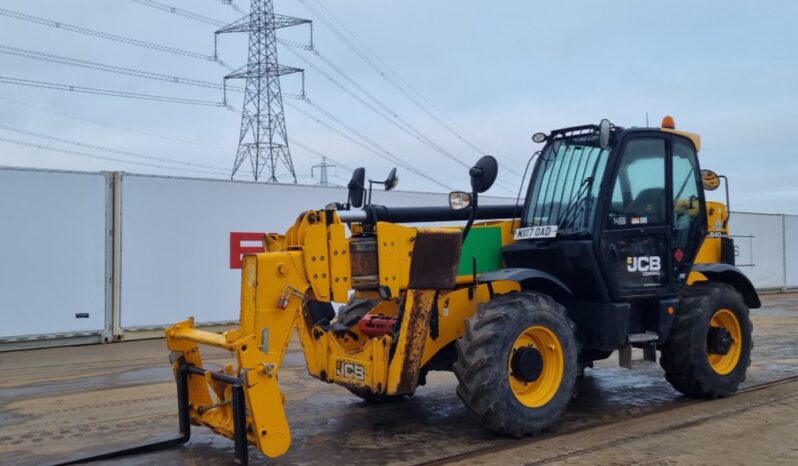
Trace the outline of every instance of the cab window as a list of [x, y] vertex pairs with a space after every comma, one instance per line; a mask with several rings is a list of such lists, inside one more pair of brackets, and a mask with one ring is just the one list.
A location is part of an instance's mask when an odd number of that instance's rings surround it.
[[609, 216], [609, 227], [621, 227], [631, 225], [660, 224], [666, 221], [666, 162], [666, 144], [664, 138], [638, 138], [630, 140], [626, 145], [621, 160], [621, 164], [615, 179]]
[[691, 244], [691, 240], [700, 228], [702, 224], [701, 204], [699, 195], [701, 187], [697, 160], [693, 146], [685, 141], [674, 138], [672, 152], [673, 217], [674, 248], [687, 248]]

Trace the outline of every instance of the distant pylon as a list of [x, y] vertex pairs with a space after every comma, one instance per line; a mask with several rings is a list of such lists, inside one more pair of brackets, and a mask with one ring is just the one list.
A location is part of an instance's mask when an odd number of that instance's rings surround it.
[[262, 172], [267, 166], [269, 175], [268, 182], [277, 182], [277, 168], [279, 163], [284, 164], [295, 184], [297, 180], [290, 153], [285, 122], [280, 81], [279, 76], [303, 71], [303, 69], [278, 65], [276, 29], [303, 24], [311, 24], [310, 20], [296, 18], [275, 14], [272, 0], [252, 0], [250, 14], [227, 26], [216, 31], [215, 37], [222, 33], [249, 32], [248, 63], [224, 77], [225, 81], [229, 79], [245, 79], [246, 83], [238, 148], [231, 175], [231, 180], [245, 160], [250, 160], [253, 176], [256, 181], [261, 177]]
[[330, 186], [328, 172], [328, 168], [335, 168], [336, 165], [327, 163], [327, 158], [323, 156], [320, 164], [315, 165], [311, 167], [311, 177], [315, 179], [315, 170], [319, 169], [319, 176], [320, 180], [318, 185], [323, 186]]

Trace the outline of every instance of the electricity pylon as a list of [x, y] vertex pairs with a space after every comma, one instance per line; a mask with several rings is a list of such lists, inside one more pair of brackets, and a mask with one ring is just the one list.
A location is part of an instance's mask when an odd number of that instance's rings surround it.
[[276, 29], [304, 24], [311, 24], [310, 20], [275, 14], [272, 0], [252, 0], [250, 14], [216, 31], [216, 36], [226, 33], [249, 32], [248, 63], [224, 77], [225, 81], [229, 79], [245, 79], [246, 83], [238, 148], [231, 175], [231, 180], [245, 161], [249, 160], [255, 182], [259, 179], [263, 170], [268, 167], [268, 182], [277, 182], [277, 172], [278, 164], [283, 164], [296, 184], [297, 180], [290, 153], [285, 122], [280, 81], [280, 76], [299, 72], [304, 73], [303, 69], [279, 65], [277, 58], [277, 48]]

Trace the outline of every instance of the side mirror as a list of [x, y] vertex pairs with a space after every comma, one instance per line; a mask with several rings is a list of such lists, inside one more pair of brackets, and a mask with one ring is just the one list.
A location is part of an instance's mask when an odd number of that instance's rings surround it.
[[391, 190], [395, 188], [398, 184], [399, 180], [396, 174], [397, 168], [392, 168], [383, 184], [386, 192]]
[[479, 159], [477, 163], [469, 170], [471, 185], [473, 192], [478, 193], [484, 193], [492, 186], [496, 179], [498, 172], [498, 163], [494, 157], [489, 155], [486, 155]]
[[462, 210], [467, 208], [471, 206], [472, 200], [471, 195], [468, 193], [460, 191], [457, 191], [449, 193], [449, 205], [452, 210]]
[[601, 149], [605, 149], [609, 146], [611, 129], [611, 122], [607, 119], [602, 119], [599, 125], [599, 146]]
[[717, 189], [720, 185], [720, 178], [714, 171], [706, 169], [702, 169], [701, 172], [702, 180], [704, 189], [708, 191], [713, 191]]
[[363, 206], [365, 191], [365, 168], [359, 167], [353, 171], [353, 175], [348, 184], [348, 202], [352, 207], [359, 208]]
[[399, 180], [396, 174], [396, 167], [392, 168], [387, 177], [384, 181], [377, 181], [369, 179], [369, 185], [367, 199], [367, 203], [371, 205], [372, 199], [373, 184], [377, 183], [383, 185], [386, 192], [391, 190], [397, 186]]

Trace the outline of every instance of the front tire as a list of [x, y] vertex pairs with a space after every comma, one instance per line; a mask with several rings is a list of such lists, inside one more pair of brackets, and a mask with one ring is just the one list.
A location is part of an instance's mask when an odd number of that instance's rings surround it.
[[669, 383], [678, 391], [690, 398], [715, 398], [724, 397], [736, 392], [745, 379], [753, 344], [749, 310], [740, 294], [732, 287], [725, 283], [705, 281], [696, 283], [685, 289], [667, 341], [662, 350], [660, 362]]
[[452, 368], [459, 381], [457, 393], [474, 419], [487, 430], [498, 434], [518, 437], [537, 434], [552, 427], [562, 415], [571, 399], [578, 370], [577, 365], [578, 349], [571, 321], [566, 317], [565, 309], [549, 296], [531, 292], [515, 292], [495, 297], [466, 322], [466, 334], [457, 341], [458, 359]]

